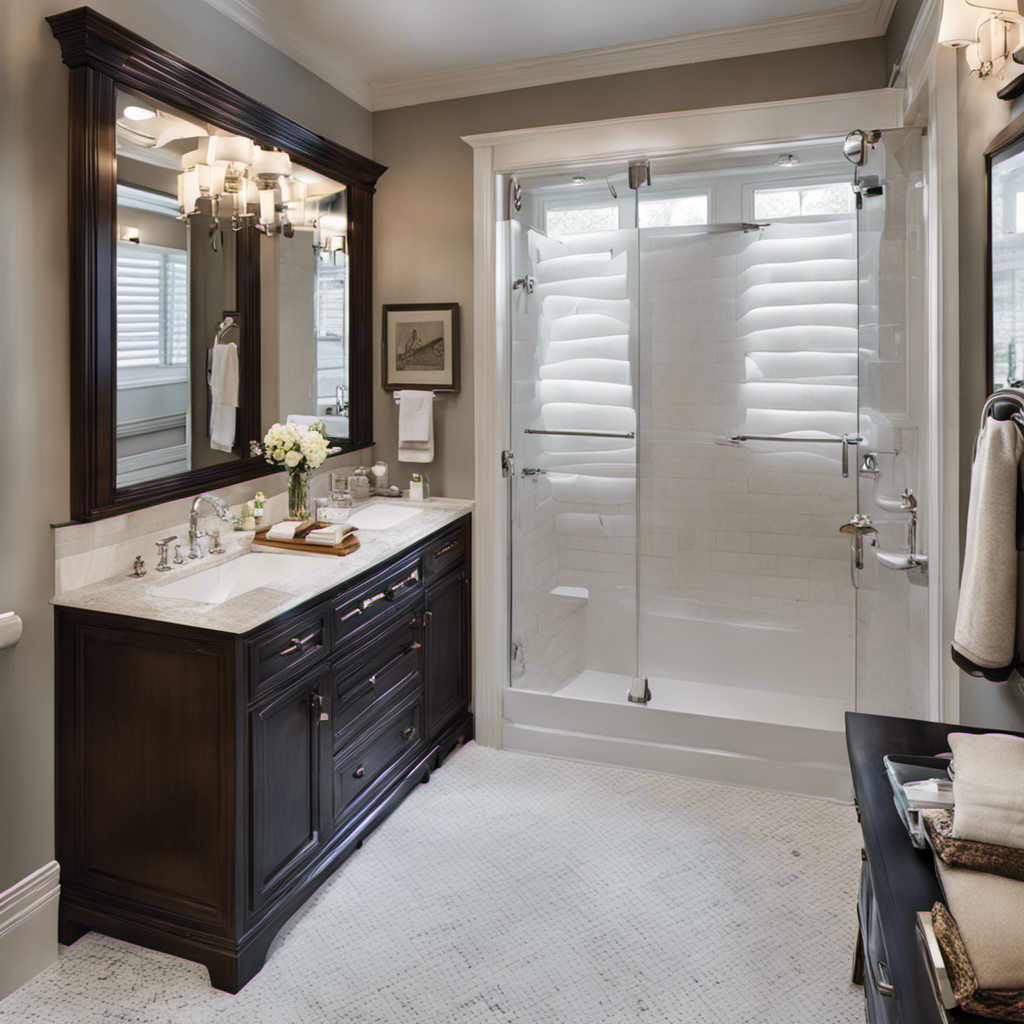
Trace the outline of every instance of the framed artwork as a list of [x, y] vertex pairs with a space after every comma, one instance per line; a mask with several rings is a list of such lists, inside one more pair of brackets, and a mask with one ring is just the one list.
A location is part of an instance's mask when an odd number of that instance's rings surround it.
[[416, 389], [443, 392], [459, 392], [460, 382], [459, 307], [457, 302], [383, 305], [382, 346], [382, 387], [387, 390]]

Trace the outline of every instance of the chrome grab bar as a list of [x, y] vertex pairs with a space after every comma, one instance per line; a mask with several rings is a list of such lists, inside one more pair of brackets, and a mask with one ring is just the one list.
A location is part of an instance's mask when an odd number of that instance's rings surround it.
[[635, 431], [626, 432], [573, 430], [549, 430], [526, 428], [523, 433], [529, 434], [563, 436], [590, 437], [628, 439], [635, 439]]
[[837, 444], [842, 445], [842, 476], [846, 479], [849, 475], [849, 446], [863, 444], [865, 439], [859, 435], [851, 435], [845, 434], [841, 437], [833, 438], [809, 437], [805, 438], [785, 435], [739, 434], [725, 437], [724, 442], [736, 445], [746, 441], [757, 441], [781, 443], [802, 444], [808, 443]]

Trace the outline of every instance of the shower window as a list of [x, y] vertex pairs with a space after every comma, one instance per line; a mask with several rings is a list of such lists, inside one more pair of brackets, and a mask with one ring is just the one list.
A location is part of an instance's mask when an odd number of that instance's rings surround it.
[[597, 203], [591, 202], [571, 204], [558, 203], [544, 204], [545, 232], [548, 237], [557, 238], [577, 234], [617, 230], [619, 226], [619, 205], [614, 202]]
[[854, 196], [849, 181], [797, 185], [789, 184], [783, 187], [753, 187], [753, 219], [758, 220], [848, 214], [855, 213]]
[[638, 228], [646, 228], [699, 226], [710, 223], [710, 194], [706, 191], [700, 191], [667, 196], [663, 194], [654, 199], [640, 199], [638, 206]]

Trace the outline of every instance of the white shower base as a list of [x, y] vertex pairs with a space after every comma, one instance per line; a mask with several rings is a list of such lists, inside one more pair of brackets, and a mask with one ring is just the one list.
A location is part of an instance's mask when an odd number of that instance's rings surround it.
[[595, 763], [614, 765], [843, 801], [853, 799], [844, 742], [844, 700], [655, 677], [648, 679], [653, 698], [646, 707], [627, 702], [629, 676], [586, 669], [554, 692], [529, 691], [518, 684], [504, 690], [504, 746], [508, 749]]

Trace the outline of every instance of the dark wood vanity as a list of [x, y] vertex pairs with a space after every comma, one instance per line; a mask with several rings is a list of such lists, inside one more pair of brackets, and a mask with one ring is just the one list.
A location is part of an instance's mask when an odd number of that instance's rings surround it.
[[68, 607], [56, 608], [57, 680], [57, 856], [61, 866], [60, 941], [70, 944], [89, 928], [205, 964], [216, 987], [235, 993], [260, 970], [274, 935], [308, 897], [457, 745], [473, 736], [469, 699], [469, 515], [246, 633], [236, 634]]

